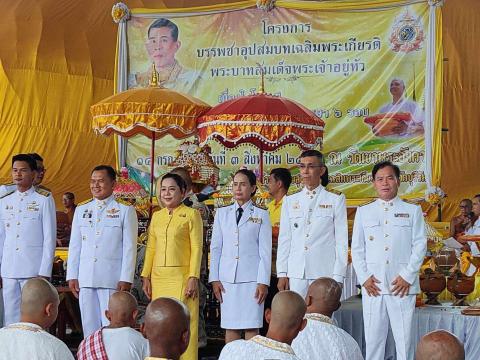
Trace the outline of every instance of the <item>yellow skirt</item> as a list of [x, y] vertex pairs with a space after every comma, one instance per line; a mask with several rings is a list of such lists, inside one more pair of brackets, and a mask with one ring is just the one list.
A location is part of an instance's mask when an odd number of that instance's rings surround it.
[[193, 300], [190, 298], [186, 299], [184, 295], [184, 291], [187, 285], [189, 269], [188, 267], [153, 267], [151, 275], [152, 291], [152, 300], [161, 297], [170, 297], [175, 298], [183, 302], [189, 310], [190, 314], [190, 340], [189, 345], [185, 353], [181, 356], [181, 360], [198, 360], [198, 329], [199, 307], [199, 300], [198, 296]]

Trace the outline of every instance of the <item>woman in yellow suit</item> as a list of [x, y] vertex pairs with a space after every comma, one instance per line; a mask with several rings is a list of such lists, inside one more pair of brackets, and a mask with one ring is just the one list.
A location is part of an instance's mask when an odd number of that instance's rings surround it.
[[144, 265], [142, 273], [143, 289], [149, 299], [155, 299], [161, 297], [173, 297], [183, 302], [188, 308], [190, 312], [190, 342], [187, 350], [180, 359], [196, 360], [198, 356], [198, 320], [199, 312], [198, 285], [202, 252], [203, 225], [200, 213], [195, 209], [189, 208], [182, 203], [186, 190], [186, 182], [178, 175], [169, 173], [162, 177], [160, 185], [160, 199], [164, 208], [154, 213], [150, 226]]

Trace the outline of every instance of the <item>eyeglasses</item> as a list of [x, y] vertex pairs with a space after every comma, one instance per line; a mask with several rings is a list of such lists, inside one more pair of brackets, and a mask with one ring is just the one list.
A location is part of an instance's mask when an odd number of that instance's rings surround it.
[[325, 166], [323, 165], [309, 165], [311, 164], [306, 165], [302, 164], [300, 164], [299, 163], [298, 168], [302, 170], [306, 169], [309, 170], [316, 168], [321, 168]]

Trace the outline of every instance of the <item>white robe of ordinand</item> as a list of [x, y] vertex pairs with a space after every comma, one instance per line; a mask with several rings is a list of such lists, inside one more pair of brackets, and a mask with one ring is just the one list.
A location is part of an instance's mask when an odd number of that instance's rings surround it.
[[[480, 218], [475, 221], [475, 222], [472, 227], [469, 228], [466, 232], [467, 235], [480, 235]], [[479, 250], [478, 243], [474, 242], [468, 242], [468, 243], [470, 247], [472, 256], [480, 256], [480, 252]], [[474, 265], [470, 264], [470, 265], [466, 273], [466, 275], [470, 276], [474, 275], [477, 269]]]
[[72, 353], [67, 346], [63, 342], [47, 332], [38, 325], [31, 323], [21, 322], [8, 325], [0, 330], [0, 360], [24, 359], [33, 360], [74, 360]]
[[291, 346], [259, 335], [258, 335], [248, 340], [236, 340], [225, 345], [220, 355], [219, 360], [243, 360], [247, 359], [264, 360], [299, 360]]
[[122, 327], [120, 328], [103, 328], [102, 333], [102, 338], [107, 355], [109, 359], [122, 360], [143, 360], [150, 355], [148, 340], [143, 337], [141, 333], [129, 327]]
[[307, 325], [298, 335], [292, 343], [292, 347], [296, 355], [301, 359], [321, 360], [325, 359], [334, 360], [364, 360], [363, 355], [357, 343], [353, 337], [335, 324], [334, 320], [324, 315], [316, 313], [311, 313], [304, 316], [307, 320]]
[[[360, 284], [364, 284], [372, 275], [381, 282], [376, 284], [380, 289], [380, 296], [369, 296], [362, 286], [362, 303], [366, 348], [366, 359], [371, 360], [383, 360], [384, 356], [389, 322], [395, 341], [397, 360], [413, 359], [414, 351], [411, 347], [412, 343], [411, 338], [416, 295], [420, 292], [419, 281], [419, 271], [425, 256], [427, 244], [423, 214], [420, 206], [396, 197], [389, 201], [378, 199], [358, 207], [355, 218], [352, 239], [352, 261]], [[410, 284], [408, 294], [402, 297], [393, 295], [392, 290], [394, 281], [399, 276]]]

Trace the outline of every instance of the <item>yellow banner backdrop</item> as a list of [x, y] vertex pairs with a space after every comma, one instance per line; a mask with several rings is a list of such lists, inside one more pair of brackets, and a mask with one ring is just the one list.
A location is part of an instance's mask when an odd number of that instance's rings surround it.
[[[256, 93], [260, 83], [260, 66], [265, 74], [265, 90], [297, 101], [311, 109], [326, 122], [322, 151], [326, 157], [332, 187], [345, 193], [348, 199], [363, 199], [374, 196], [370, 172], [374, 163], [389, 159], [401, 167], [401, 193], [413, 198], [422, 197], [428, 180], [432, 178], [430, 162], [432, 142], [438, 132], [437, 113], [433, 107], [428, 112], [426, 97], [429, 91], [427, 61], [430, 7], [427, 1], [383, 1], [383, 7], [338, 6], [336, 11], [331, 11], [330, 4], [324, 4], [324, 10], [304, 5], [307, 9], [278, 7], [268, 12], [255, 8], [228, 9], [224, 11], [180, 13], [135, 9], [126, 25], [126, 39], [128, 87], [147, 86], [152, 62], [156, 65], [163, 86], [194, 95], [213, 106], [229, 99]], [[242, 166], [258, 170], [258, 149], [250, 145], [242, 145], [228, 150], [213, 140], [211, 146], [214, 159], [221, 170], [221, 180], [225, 181], [229, 174]], [[128, 140], [126, 162], [133, 176], [147, 187], [150, 167], [149, 139], [139, 136]], [[266, 172], [275, 167], [285, 166], [294, 169], [300, 150], [296, 145], [288, 145], [273, 152], [264, 154], [264, 168]], [[156, 141], [155, 176], [168, 172], [167, 164], [175, 157], [175, 151], [181, 142], [170, 137]]]

